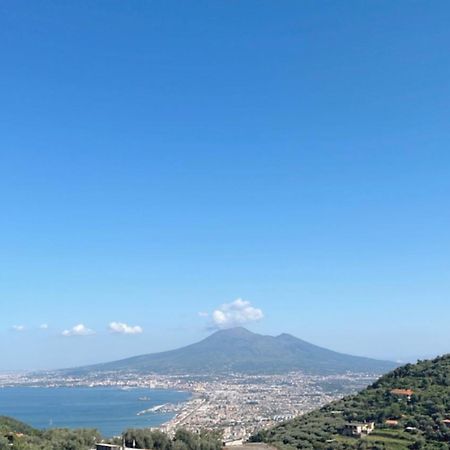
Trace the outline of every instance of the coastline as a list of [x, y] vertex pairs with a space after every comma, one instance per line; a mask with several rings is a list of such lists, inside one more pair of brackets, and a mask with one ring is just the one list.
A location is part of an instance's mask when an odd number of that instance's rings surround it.
[[[97, 428], [104, 437], [111, 437], [119, 435], [129, 428], [159, 428], [165, 424], [171, 422], [180, 410], [193, 398], [191, 392], [182, 390], [141, 388], [123, 389], [119, 387], [61, 386], [56, 387], [46, 386], [13, 386], [0, 389], [0, 415], [10, 416], [27, 423], [36, 428], [44, 430], [51, 428]], [[146, 395], [149, 399], [143, 409], [143, 401], [138, 398]], [[153, 410], [146, 414], [138, 415], [144, 409]], [[154, 408], [163, 405], [167, 408]]]

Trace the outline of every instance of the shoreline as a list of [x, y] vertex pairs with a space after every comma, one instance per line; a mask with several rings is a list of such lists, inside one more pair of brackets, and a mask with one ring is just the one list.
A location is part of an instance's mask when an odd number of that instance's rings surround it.
[[[97, 429], [104, 438], [118, 436], [130, 428], [159, 429], [167, 423], [171, 422], [193, 397], [192, 392], [180, 389], [140, 387], [125, 390], [116, 386], [33, 386], [18, 385], [3, 387], [0, 391], [0, 414], [11, 417], [29, 424], [36, 429], [43, 430], [59, 428], [79, 429], [84, 428]], [[149, 396], [148, 407], [138, 398], [144, 395]], [[86, 415], [85, 407], [81, 408], [80, 403], [87, 405], [89, 411]]]

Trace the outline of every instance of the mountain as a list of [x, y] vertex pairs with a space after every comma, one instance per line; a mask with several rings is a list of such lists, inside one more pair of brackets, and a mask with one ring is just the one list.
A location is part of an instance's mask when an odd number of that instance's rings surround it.
[[383, 373], [396, 367], [395, 363], [348, 355], [332, 351], [309, 343], [288, 334], [282, 334], [276, 337], [257, 334], [251, 332], [244, 328], [240, 327], [218, 331], [200, 342], [175, 350], [138, 356], [112, 362], [68, 370], [67, 373], [78, 373], [100, 371], [132, 371], [141, 372], [197, 374], [234, 372], [253, 373], [283, 373], [296, 370], [300, 370], [308, 373], [323, 374], [343, 373], [347, 371], [360, 372]]
[[[251, 440], [257, 442], [261, 441], [272, 444], [282, 450], [307, 449], [321, 450], [382, 449], [402, 450], [411, 449], [424, 449], [449, 450], [450, 444], [450, 354], [435, 359], [402, 366], [384, 376], [367, 388], [359, 393], [334, 402], [318, 410], [284, 423], [269, 430], [264, 430], [253, 436]], [[345, 424], [374, 422], [374, 431], [366, 436], [358, 437], [345, 436]]]

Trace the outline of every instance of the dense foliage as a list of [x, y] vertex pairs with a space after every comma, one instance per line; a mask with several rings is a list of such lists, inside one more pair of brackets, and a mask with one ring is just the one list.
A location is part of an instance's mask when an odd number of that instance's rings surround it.
[[[444, 421], [450, 419], [450, 354], [431, 361], [420, 361], [416, 364], [407, 364], [382, 377], [372, 385], [358, 394], [350, 396], [269, 430], [265, 430], [252, 437], [252, 441], [262, 441], [271, 443], [284, 450], [301, 449], [321, 450], [360, 449], [390, 449], [394, 450], [411, 449], [450, 449], [450, 425]], [[359, 438], [347, 437], [343, 435], [345, 423], [375, 421], [375, 430], [372, 434]], [[392, 394], [393, 389], [409, 389], [413, 391], [412, 396]], [[386, 420], [396, 421], [387, 425]]]
[[205, 431], [198, 433], [192, 433], [183, 429], [177, 430], [173, 439], [170, 439], [168, 435], [157, 430], [135, 429], [129, 429], [124, 434], [124, 438], [126, 446], [132, 448], [146, 449], [163, 450], [220, 450], [222, 447], [220, 437], [217, 433]]
[[37, 430], [23, 423], [8, 417], [0, 417], [0, 450], [87, 450], [92, 448], [94, 443], [101, 438], [96, 430], [84, 429], [75, 430], [63, 429], [55, 429], [43, 431]]
[[[82, 429], [75, 430], [61, 429], [55, 429], [43, 431], [37, 430], [23, 423], [8, 417], [0, 417], [0, 450], [89, 450], [95, 447], [95, 443], [100, 441], [101, 437], [96, 430]], [[122, 438], [114, 439], [110, 442], [120, 445], [125, 441], [126, 446], [132, 448], [158, 450], [220, 450], [222, 446], [219, 436], [215, 433], [211, 432], [192, 433], [182, 429], [178, 430], [173, 438], [160, 431], [145, 429], [130, 429], [125, 432]]]

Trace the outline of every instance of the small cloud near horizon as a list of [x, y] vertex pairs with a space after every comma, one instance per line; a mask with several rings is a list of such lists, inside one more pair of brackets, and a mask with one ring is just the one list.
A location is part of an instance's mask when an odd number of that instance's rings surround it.
[[[256, 322], [262, 319], [264, 315], [262, 310], [251, 305], [251, 302], [238, 298], [232, 302], [223, 304], [212, 312], [211, 317], [212, 324], [210, 328], [219, 329], [225, 329], [244, 325], [252, 322]], [[198, 313], [203, 317], [208, 317], [210, 314]]]
[[38, 327], [42, 330], [47, 330], [49, 328], [48, 324], [44, 323], [42, 324]]
[[87, 336], [95, 334], [94, 330], [90, 329], [83, 324], [78, 324], [71, 328], [72, 329], [67, 329], [62, 332], [62, 336], [68, 337], [71, 336]]
[[14, 331], [20, 332], [25, 330], [25, 326], [23, 325], [13, 325], [12, 328]]
[[143, 329], [140, 325], [131, 326], [125, 323], [117, 322], [111, 322], [109, 325], [109, 329], [111, 333], [122, 334], [134, 335], [143, 333]]

